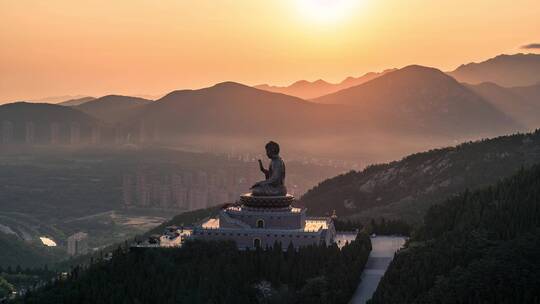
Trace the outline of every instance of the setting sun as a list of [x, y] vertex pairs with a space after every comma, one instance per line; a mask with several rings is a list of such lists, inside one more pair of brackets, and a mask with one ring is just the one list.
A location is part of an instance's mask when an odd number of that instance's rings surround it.
[[347, 17], [351, 10], [356, 8], [361, 1], [359, 0], [297, 0], [298, 10], [307, 18], [319, 22], [335, 22], [343, 19]]

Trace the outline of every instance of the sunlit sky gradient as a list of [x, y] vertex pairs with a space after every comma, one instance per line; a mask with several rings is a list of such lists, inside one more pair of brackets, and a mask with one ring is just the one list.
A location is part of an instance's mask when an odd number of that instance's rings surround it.
[[[437, 1], [429, 0], [376, 0], [342, 1], [346, 9], [328, 7], [329, 15], [324, 15], [325, 10], [306, 0], [239, 1], [165, 0], [97, 0], [87, 1], [65, 0], [36, 1], [24, 0], [0, 0], [0, 102], [64, 95], [146, 94], [159, 95], [175, 89], [204, 87], [214, 83], [229, 80], [250, 84], [268, 83], [282, 85], [301, 79], [339, 81], [348, 76], [358, 76], [366, 72], [416, 63], [450, 70], [462, 63], [485, 60], [501, 53], [525, 52], [519, 46], [540, 42], [540, 0], [514, 0], [510, 1], [468, 0]], [[315, 0], [313, 2], [332, 3], [340, 0]]]

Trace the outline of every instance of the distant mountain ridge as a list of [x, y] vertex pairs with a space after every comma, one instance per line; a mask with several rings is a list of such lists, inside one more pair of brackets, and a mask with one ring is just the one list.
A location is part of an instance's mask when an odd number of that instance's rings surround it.
[[76, 95], [72, 95], [56, 96], [52, 96], [41, 98], [37, 98], [29, 100], [28, 99], [29, 102], [42, 103], [50, 103], [59, 104], [67, 101], [76, 100], [84, 98], [86, 98], [89, 96], [78, 94]]
[[[360, 134], [374, 130], [388, 134], [410, 134], [459, 137], [465, 134], [474, 134], [486, 136], [523, 130], [522, 126], [484, 100], [473, 92], [439, 70], [418, 66], [410, 66], [384, 75], [358, 86], [350, 88], [309, 101], [287, 95], [265, 91], [233, 82], [221, 83], [211, 87], [198, 90], [183, 90], [171, 92], [162, 98], [145, 106], [144, 111], [134, 120], [155, 126], [165, 136], [172, 134], [229, 135], [276, 135], [299, 136], [329, 134]], [[387, 121], [393, 122], [390, 126]]]
[[82, 98], [71, 99], [58, 103], [59, 105], [68, 106], [77, 106], [87, 102], [91, 101], [95, 99], [94, 97], [80, 97]]
[[524, 129], [520, 123], [515, 121], [451, 77], [437, 69], [415, 65], [411, 65], [393, 72], [388, 73], [366, 83], [313, 99], [315, 103], [330, 104], [341, 104], [353, 106], [364, 115], [371, 118], [376, 123], [386, 123], [390, 120], [401, 129], [417, 130], [425, 134], [436, 133], [453, 135], [469, 133], [500, 134]]
[[[188, 143], [194, 146], [207, 146], [208, 142], [221, 148], [239, 145], [249, 148], [261, 138], [273, 138], [298, 151], [312, 151], [332, 157], [352, 157], [368, 162], [390, 160], [412, 152], [450, 144], [456, 142], [528, 130], [537, 127], [536, 109], [539, 102], [540, 86], [526, 86], [511, 88], [484, 86], [475, 87], [463, 84], [437, 69], [413, 65], [401, 69], [369, 74], [359, 78], [350, 78], [341, 83], [350, 87], [308, 101], [304, 99], [280, 93], [271, 92], [232, 82], [225, 82], [203, 89], [174, 91], [155, 101], [128, 96], [110, 95], [91, 100], [69, 108], [85, 113], [99, 121], [102, 127], [92, 134], [90, 142], [103, 141], [103, 133], [109, 142], [134, 144], [159, 142], [165, 144]], [[313, 86], [308, 82], [297, 82], [296, 87]], [[315, 85], [326, 86], [327, 82], [319, 81]], [[85, 130], [87, 140], [91, 135]]]
[[472, 63], [461, 65], [455, 70], [447, 73], [459, 81], [471, 84], [478, 84], [484, 82], [492, 82], [504, 87], [528, 86], [540, 83], [540, 54], [516, 54], [512, 55], [500, 55], [479, 63]]
[[388, 69], [381, 72], [373, 72], [367, 73], [359, 77], [348, 77], [339, 83], [330, 83], [321, 79], [311, 82], [304, 80], [298, 81], [288, 86], [272, 86], [267, 84], [263, 84], [254, 86], [256, 88], [277, 93], [281, 93], [306, 99], [312, 99], [344, 89], [361, 84], [393, 71], [397, 69]]
[[332, 129], [340, 125], [339, 118], [347, 112], [341, 107], [329, 106], [312, 103], [296, 97], [261, 90], [241, 84], [232, 82], [223, 82], [210, 87], [197, 90], [184, 90], [174, 91], [146, 106], [144, 114], [139, 115], [138, 120], [150, 125], [155, 125], [164, 132], [179, 134], [222, 135], [268, 135], [305, 134], [324, 129], [326, 124], [326, 128]]
[[141, 107], [151, 102], [151, 100], [135, 97], [116, 95], [108, 95], [102, 97], [93, 99], [76, 106], [76, 108], [103, 121], [111, 123], [120, 123], [135, 116], [137, 111], [144, 109]]

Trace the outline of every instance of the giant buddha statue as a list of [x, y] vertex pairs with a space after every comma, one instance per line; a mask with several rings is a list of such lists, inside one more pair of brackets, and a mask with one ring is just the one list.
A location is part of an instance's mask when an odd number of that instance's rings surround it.
[[252, 196], [284, 196], [287, 194], [287, 190], [284, 184], [285, 176], [285, 164], [281, 157], [279, 156], [280, 148], [276, 142], [270, 141], [265, 146], [267, 156], [271, 161], [268, 169], [265, 169], [260, 159], [259, 164], [260, 169], [265, 175], [265, 180], [257, 182], [250, 188]]

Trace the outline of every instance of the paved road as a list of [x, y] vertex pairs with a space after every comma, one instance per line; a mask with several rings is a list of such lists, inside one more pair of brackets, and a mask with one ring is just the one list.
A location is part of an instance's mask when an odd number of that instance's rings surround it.
[[405, 237], [380, 236], [371, 239], [372, 245], [372, 249], [365, 268], [361, 276], [361, 281], [351, 301], [351, 304], [362, 304], [369, 300], [375, 291], [380, 280], [384, 274], [394, 256], [395, 252], [405, 244]]

